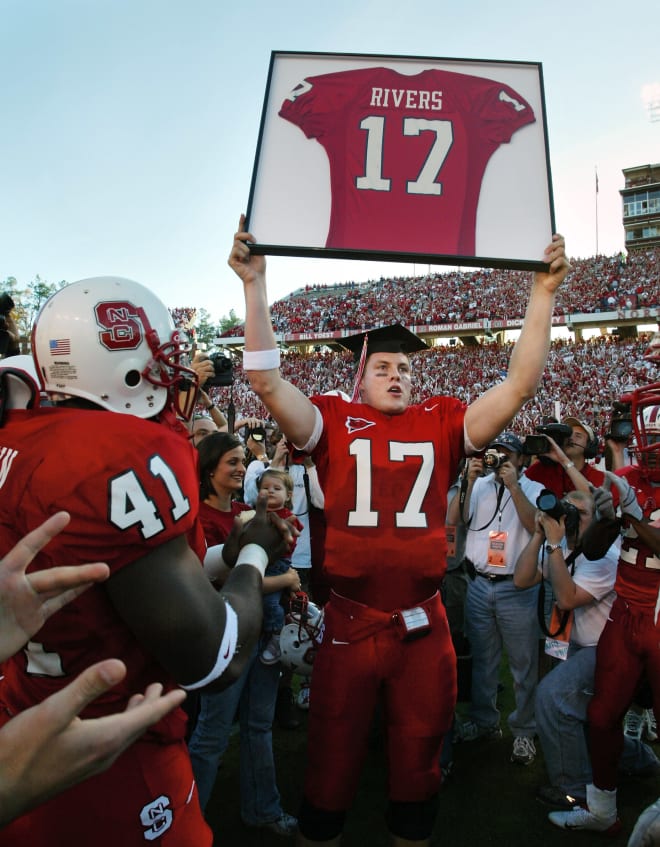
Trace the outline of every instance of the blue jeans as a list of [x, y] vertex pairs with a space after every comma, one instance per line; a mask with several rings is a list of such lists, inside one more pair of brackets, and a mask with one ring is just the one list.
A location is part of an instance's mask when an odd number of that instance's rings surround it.
[[[593, 694], [596, 647], [575, 648], [571, 645], [568, 658], [560, 663], [542, 679], [537, 689], [536, 706], [537, 729], [544, 755], [545, 763], [550, 783], [571, 796], [586, 797], [586, 785], [592, 782], [591, 765], [587, 743], [587, 708]], [[632, 774], [659, 761], [651, 748], [639, 741], [626, 737], [619, 768]]]
[[[280, 590], [263, 595], [262, 601], [263, 605], [263, 618], [262, 629], [264, 633], [280, 632], [284, 624], [285, 613], [281, 604], [281, 600], [283, 592]], [[287, 573], [291, 566], [290, 560], [280, 559], [266, 567], [265, 576], [277, 576]]]
[[272, 726], [278, 690], [280, 671], [279, 664], [268, 666], [258, 660], [258, 649], [254, 649], [250, 662], [239, 679], [222, 692], [202, 692], [198, 720], [189, 743], [193, 772], [197, 783], [201, 808], [205, 809], [211, 795], [220, 762], [228, 746], [233, 720], [238, 707], [240, 723], [240, 787], [241, 817], [246, 824], [257, 825], [274, 821], [283, 814], [277, 785], [272, 745]]
[[472, 648], [472, 683], [470, 717], [479, 727], [493, 727], [499, 725], [500, 715], [496, 704], [502, 648], [505, 647], [514, 684], [515, 709], [507, 720], [513, 736], [531, 736], [535, 735], [534, 701], [538, 676], [538, 644], [540, 632], [537, 619], [537, 604], [538, 586], [522, 590], [515, 588], [512, 579], [496, 582], [477, 576], [469, 583], [466, 601], [466, 632]]

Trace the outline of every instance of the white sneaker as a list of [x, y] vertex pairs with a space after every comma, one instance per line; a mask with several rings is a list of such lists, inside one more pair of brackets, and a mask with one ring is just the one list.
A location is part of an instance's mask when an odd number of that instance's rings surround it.
[[626, 714], [624, 720], [624, 735], [629, 738], [639, 741], [641, 738], [643, 727], [643, 715], [631, 708]]
[[654, 713], [652, 709], [646, 709], [643, 713], [643, 735], [645, 740], [649, 742], [654, 742], [658, 740], [657, 726]]
[[621, 830], [621, 823], [617, 816], [613, 820], [601, 818], [592, 813], [588, 808], [580, 806], [576, 806], [572, 811], [560, 811], [550, 812], [548, 818], [550, 822], [562, 829], [579, 831], [582, 830], [587, 830], [605, 833], [608, 835], [615, 835]]
[[639, 817], [628, 842], [628, 847], [644, 847], [644, 845], [660, 844], [660, 800], [656, 800], [655, 802], [644, 810]]
[[266, 665], [271, 665], [277, 663], [281, 659], [280, 638], [280, 633], [273, 633], [263, 650], [260, 657], [261, 662]]
[[516, 736], [513, 741], [513, 747], [511, 757], [511, 762], [524, 765], [528, 765], [534, 762], [536, 755], [536, 749], [532, 737], [526, 736]]
[[297, 705], [299, 709], [305, 710], [309, 710], [310, 704], [310, 688], [309, 684], [305, 685], [301, 685], [297, 698]]

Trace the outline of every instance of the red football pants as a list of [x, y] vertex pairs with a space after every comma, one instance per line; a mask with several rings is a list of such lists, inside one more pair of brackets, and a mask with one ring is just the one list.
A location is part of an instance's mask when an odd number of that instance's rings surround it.
[[88, 844], [97, 847], [144, 847], [147, 843], [165, 847], [211, 847], [213, 836], [201, 813], [186, 744], [182, 741], [167, 745], [138, 741], [121, 756], [109, 770], [75, 786], [19, 818], [0, 832], [0, 847], [34, 847], [39, 844], [54, 847], [81, 847]]
[[654, 624], [654, 607], [633, 606], [618, 597], [611, 610], [610, 615], [598, 642], [595, 675], [595, 692], [588, 709], [590, 751], [594, 784], [601, 789], [612, 790], [617, 787], [617, 767], [623, 746], [623, 731], [622, 722], [626, 712], [633, 701], [638, 684], [645, 673], [652, 690], [654, 711], [657, 720], [660, 716], [660, 628]]
[[305, 797], [315, 807], [336, 811], [349, 809], [356, 791], [362, 764], [367, 752], [369, 731], [377, 702], [382, 701], [388, 764], [388, 797], [395, 802], [414, 802], [429, 799], [438, 789], [441, 781], [439, 761], [443, 737], [451, 728], [456, 699], [456, 662], [445, 611], [439, 594], [422, 604], [431, 621], [431, 632], [418, 640], [402, 641], [403, 630], [390, 614], [332, 595], [325, 609], [323, 642], [315, 661], [312, 681], [308, 730], [308, 763], [305, 784]]

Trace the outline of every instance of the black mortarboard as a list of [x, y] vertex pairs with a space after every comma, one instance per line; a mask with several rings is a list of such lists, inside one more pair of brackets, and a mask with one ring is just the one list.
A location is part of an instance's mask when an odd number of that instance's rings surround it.
[[359, 362], [363, 349], [365, 335], [368, 335], [367, 350], [367, 356], [377, 352], [386, 352], [410, 354], [424, 349], [428, 349], [428, 345], [421, 339], [405, 327], [399, 324], [394, 324], [389, 326], [381, 327], [336, 340], [339, 344], [352, 352], [355, 361]]

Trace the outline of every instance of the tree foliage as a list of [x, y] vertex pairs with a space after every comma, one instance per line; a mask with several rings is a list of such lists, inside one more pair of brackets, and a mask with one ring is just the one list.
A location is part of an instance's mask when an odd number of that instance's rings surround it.
[[49, 283], [38, 275], [23, 287], [14, 276], [7, 277], [0, 285], [0, 290], [10, 295], [15, 305], [12, 314], [20, 333], [22, 351], [27, 350], [34, 320], [42, 306], [49, 297], [67, 284], [64, 280], [57, 283]]

